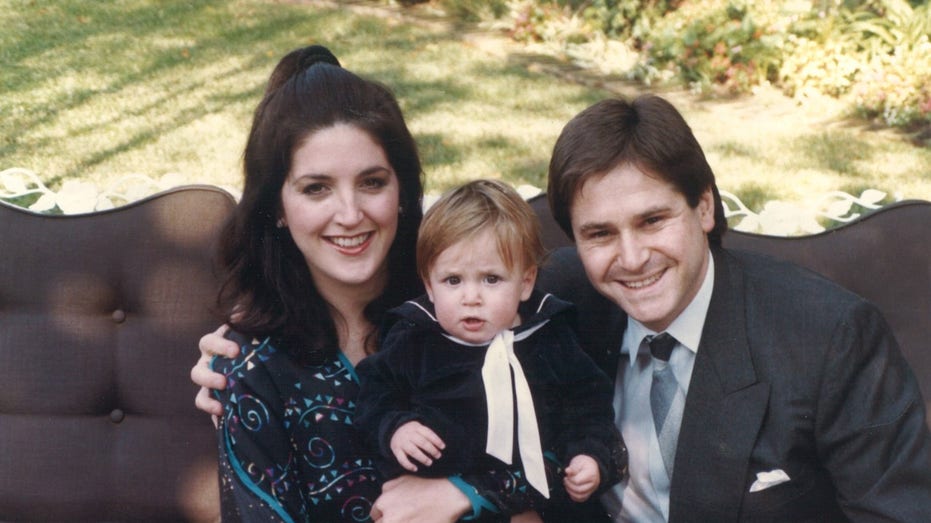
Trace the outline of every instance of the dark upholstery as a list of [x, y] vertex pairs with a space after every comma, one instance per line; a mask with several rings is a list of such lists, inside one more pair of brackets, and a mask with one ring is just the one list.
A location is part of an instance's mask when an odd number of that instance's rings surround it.
[[[910, 200], [892, 204], [843, 226], [815, 235], [796, 237], [779, 237], [728, 231], [724, 238], [724, 247], [760, 252], [791, 261], [824, 275], [877, 305], [892, 328], [904, 354], [918, 378], [928, 411], [931, 415], [931, 201]], [[572, 244], [552, 218], [543, 195], [530, 200], [543, 224], [545, 245], [549, 249]]]
[[235, 203], [228, 194], [215, 188], [189, 187], [169, 191], [115, 210], [76, 216], [42, 216], [0, 202], [0, 517], [1, 521], [217, 521], [219, 514], [214, 431], [208, 416], [193, 407], [195, 390], [188, 373], [198, 355], [197, 340], [219, 323], [212, 313], [217, 283], [212, 270], [214, 237]]
[[[215, 188], [191, 187], [169, 191], [112, 211], [69, 217], [38, 215], [0, 202], [0, 463], [0, 521], [214, 521], [218, 519], [215, 436], [208, 417], [193, 407], [194, 388], [189, 379], [190, 365], [197, 359], [197, 339], [219, 323], [211, 312], [216, 286], [211, 263], [215, 234], [235, 203], [228, 194]], [[931, 256], [931, 202], [910, 201], [891, 205], [847, 226], [814, 236], [784, 239], [729, 231], [724, 240], [728, 247], [763, 251], [810, 267], [876, 303], [882, 309], [920, 381], [925, 399], [931, 398]], [[544, 225], [545, 242], [548, 248], [571, 244], [552, 220], [543, 196], [531, 200]]]

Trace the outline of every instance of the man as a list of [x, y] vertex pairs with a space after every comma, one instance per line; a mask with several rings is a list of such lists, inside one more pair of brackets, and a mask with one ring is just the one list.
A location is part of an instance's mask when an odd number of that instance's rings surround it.
[[[754, 254], [725, 250], [719, 244], [727, 226], [713, 174], [689, 127], [674, 107], [660, 97], [644, 96], [633, 101], [605, 100], [585, 110], [566, 125], [556, 144], [550, 165], [548, 195], [553, 216], [577, 247], [555, 252], [539, 285], [578, 304], [581, 342], [615, 382], [615, 418], [629, 451], [629, 476], [601, 499], [614, 521], [663, 522], [788, 521], [931, 521], [931, 463], [924, 405], [914, 376], [901, 355], [890, 330], [875, 307], [838, 286], [803, 269]], [[579, 261], [589, 282], [580, 278]]]

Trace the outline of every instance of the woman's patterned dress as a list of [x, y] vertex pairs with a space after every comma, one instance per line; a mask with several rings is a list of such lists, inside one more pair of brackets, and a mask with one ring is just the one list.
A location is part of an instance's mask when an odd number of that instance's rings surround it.
[[319, 366], [301, 366], [268, 342], [238, 340], [241, 346], [241, 355], [235, 359], [215, 358], [211, 367], [227, 377], [227, 389], [214, 392], [225, 408], [218, 427], [222, 510], [224, 521], [285, 521], [368, 522], [371, 505], [380, 493], [381, 479], [357, 437], [352, 425], [359, 385], [352, 365], [341, 353]]

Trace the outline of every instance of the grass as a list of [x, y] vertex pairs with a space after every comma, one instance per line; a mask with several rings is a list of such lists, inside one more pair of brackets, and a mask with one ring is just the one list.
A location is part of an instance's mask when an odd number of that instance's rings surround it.
[[[0, 0], [0, 119], [0, 168], [23, 167], [33, 170], [53, 188], [70, 179], [90, 180], [102, 187], [130, 173], [142, 173], [156, 178], [178, 172], [186, 181], [240, 188], [240, 159], [246, 131], [270, 70], [283, 53], [310, 42], [329, 45], [347, 68], [391, 86], [401, 102], [424, 159], [428, 190], [438, 191], [474, 177], [492, 177], [544, 187], [549, 154], [562, 125], [583, 108], [604, 97], [639, 92], [644, 89], [612, 78], [575, 71], [555, 75], [551, 63], [527, 54], [502, 39], [465, 38], [461, 27], [411, 22], [408, 18], [377, 16], [379, 2], [364, 3], [370, 10], [257, 0], [113, 0], [105, 2]], [[872, 129], [841, 114], [828, 100], [800, 106], [774, 92], [736, 100], [702, 100], [686, 92], [666, 92], [692, 126], [718, 176], [720, 186], [754, 203], [775, 199], [800, 200], [832, 190], [858, 192], [871, 186], [901, 198], [931, 199], [931, 151], [894, 132]]]

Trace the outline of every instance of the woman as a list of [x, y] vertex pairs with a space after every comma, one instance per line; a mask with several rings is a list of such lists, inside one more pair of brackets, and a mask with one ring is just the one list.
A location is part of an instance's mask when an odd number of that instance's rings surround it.
[[453, 521], [485, 501], [517, 490], [507, 474], [491, 472], [483, 478], [461, 480], [402, 478], [384, 485], [384, 496], [372, 507], [383, 488], [368, 456], [361, 452], [351, 425], [358, 386], [353, 366], [375, 350], [375, 328], [384, 310], [422, 292], [412, 261], [421, 211], [421, 168], [416, 148], [394, 97], [386, 88], [341, 68], [336, 58], [324, 47], [313, 46], [291, 52], [278, 63], [255, 114], [244, 155], [245, 182], [242, 199], [221, 238], [220, 261], [227, 275], [219, 298], [224, 310], [238, 311], [227, 318], [233, 343], [209, 350], [230, 357], [214, 359], [208, 368], [206, 355], [192, 371], [194, 382], [214, 388], [215, 401], [202, 389], [195, 403], [218, 417], [223, 518], [262, 521], [365, 521], [369, 516], [378, 521]]

